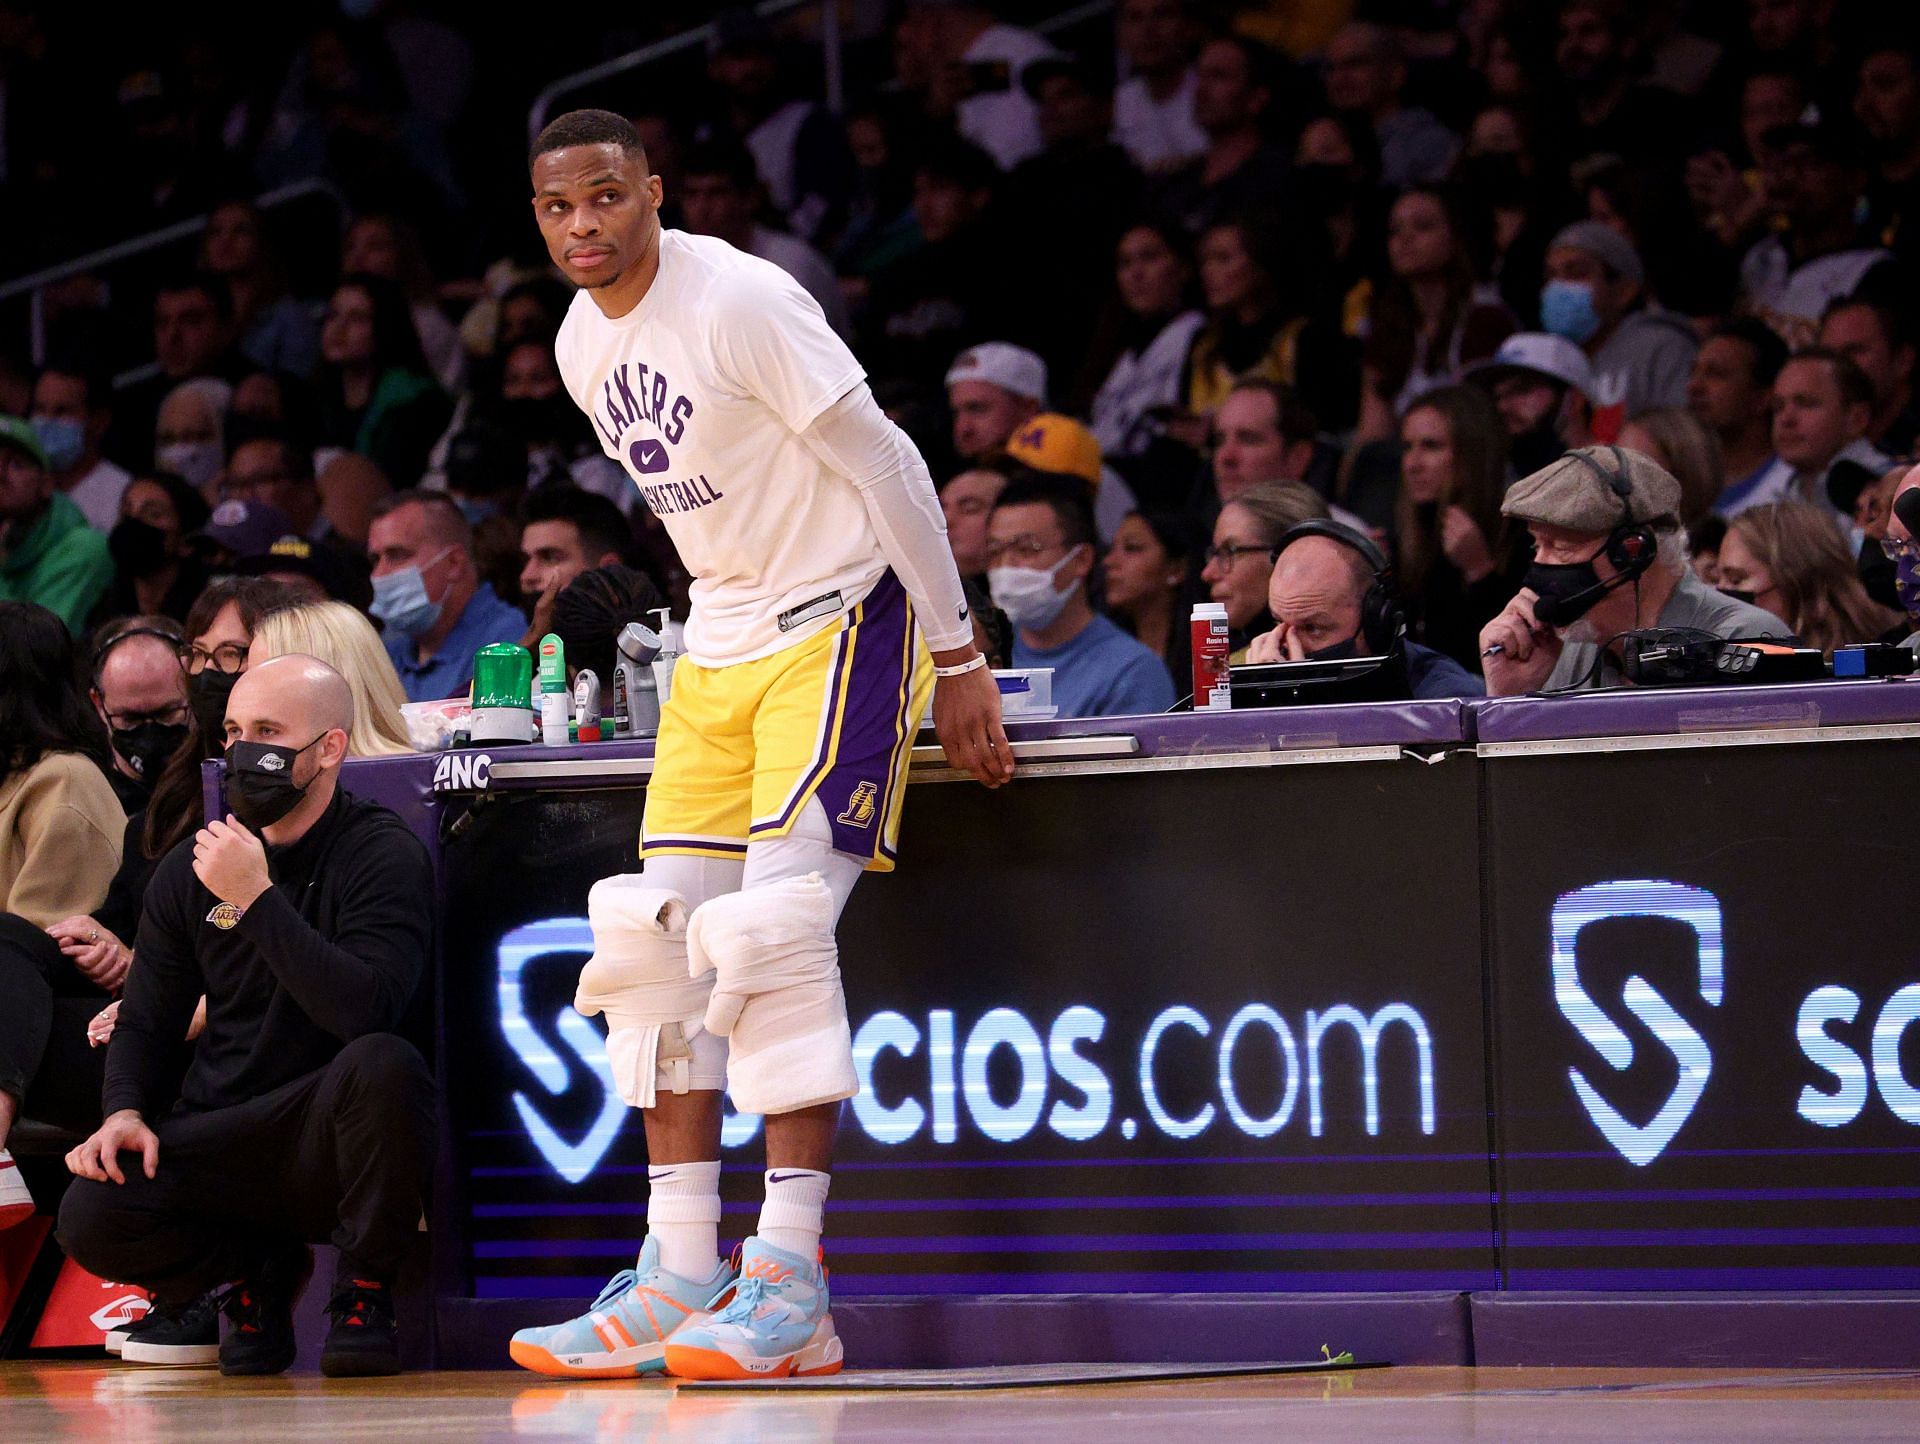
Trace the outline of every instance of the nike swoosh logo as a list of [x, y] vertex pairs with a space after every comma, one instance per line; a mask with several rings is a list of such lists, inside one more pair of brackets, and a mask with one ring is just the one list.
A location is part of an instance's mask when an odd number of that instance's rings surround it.
[[670, 463], [665, 445], [658, 440], [645, 439], [634, 442], [630, 449], [629, 456], [635, 470], [643, 474], [665, 471]]
[[781, 1174], [773, 1173], [768, 1175], [767, 1182], [773, 1184], [808, 1176], [804, 1171], [795, 1173]]

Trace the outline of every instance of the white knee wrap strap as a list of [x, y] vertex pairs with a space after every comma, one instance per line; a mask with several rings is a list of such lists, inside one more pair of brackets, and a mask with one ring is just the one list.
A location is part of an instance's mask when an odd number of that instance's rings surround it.
[[713, 992], [704, 1017], [708, 1031], [729, 1037], [728, 1085], [735, 1107], [743, 1113], [777, 1114], [852, 1097], [858, 1090], [833, 930], [835, 912], [832, 893], [817, 873], [804, 877], [783, 879], [710, 900], [695, 910], [687, 929], [688, 969], [694, 976], [714, 972]]
[[689, 975], [686, 934], [689, 911], [679, 893], [645, 886], [644, 873], [605, 878], [591, 888], [588, 907], [596, 948], [580, 975], [574, 1006], [582, 1015], [606, 1014], [608, 1058], [619, 1094], [631, 1107], [654, 1107], [661, 1084], [680, 1095], [692, 1089], [717, 1090], [725, 1086], [726, 1041], [705, 1031], [702, 1024], [712, 986], [712, 973]]

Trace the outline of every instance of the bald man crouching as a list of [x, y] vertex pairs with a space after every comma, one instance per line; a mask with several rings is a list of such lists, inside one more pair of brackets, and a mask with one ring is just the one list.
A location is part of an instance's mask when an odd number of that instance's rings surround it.
[[[130, 1363], [218, 1363], [224, 1374], [272, 1374], [288, 1368], [296, 1353], [291, 1311], [312, 1265], [307, 1243], [330, 1240], [340, 1252], [321, 1371], [331, 1376], [398, 1372], [391, 1285], [417, 1226], [435, 1147], [433, 1080], [418, 1050], [396, 1034], [426, 973], [432, 944], [432, 869], [426, 850], [389, 809], [355, 799], [337, 786], [353, 720], [351, 691], [335, 670], [310, 656], [290, 655], [250, 668], [233, 687], [226, 714], [226, 797], [230, 812], [163, 857], [147, 891], [135, 955], [106, 1062], [102, 1127], [67, 1157], [76, 1176], [60, 1211], [59, 1238], [69, 1254], [97, 1276], [150, 1288], [155, 1311], [126, 1332], [120, 1352]], [[207, 998], [207, 1025], [194, 1045], [183, 1042], [199, 997]]]

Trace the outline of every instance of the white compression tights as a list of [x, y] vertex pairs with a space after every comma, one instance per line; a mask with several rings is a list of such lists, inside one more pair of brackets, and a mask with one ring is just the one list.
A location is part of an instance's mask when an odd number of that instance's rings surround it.
[[642, 869], [648, 885], [679, 892], [690, 911], [715, 896], [818, 872], [834, 896], [836, 923], [864, 869], [863, 861], [833, 848], [831, 828], [822, 805], [815, 798], [801, 811], [789, 836], [750, 842], [744, 862], [726, 859], [668, 855], [647, 860]]

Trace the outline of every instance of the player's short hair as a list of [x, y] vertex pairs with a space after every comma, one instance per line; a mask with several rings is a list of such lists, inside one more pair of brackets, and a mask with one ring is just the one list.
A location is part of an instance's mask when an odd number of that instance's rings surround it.
[[547, 485], [528, 493], [520, 507], [519, 520], [522, 526], [545, 522], [564, 522], [572, 525], [579, 535], [582, 551], [591, 559], [611, 552], [625, 561], [632, 548], [632, 527], [615, 503], [604, 496], [571, 485]]
[[1008, 483], [994, 503], [993, 511], [1020, 505], [1044, 505], [1054, 513], [1068, 547], [1094, 543], [1097, 534], [1092, 511], [1092, 488], [1083, 479], [1039, 472], [1022, 468], [1014, 470]]
[[541, 155], [566, 148], [593, 145], [616, 145], [629, 155], [637, 158], [643, 167], [647, 167], [647, 157], [642, 139], [637, 130], [625, 117], [610, 111], [595, 109], [579, 109], [562, 114], [546, 125], [534, 141], [528, 156], [529, 169]]

